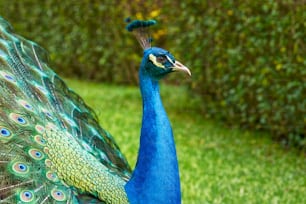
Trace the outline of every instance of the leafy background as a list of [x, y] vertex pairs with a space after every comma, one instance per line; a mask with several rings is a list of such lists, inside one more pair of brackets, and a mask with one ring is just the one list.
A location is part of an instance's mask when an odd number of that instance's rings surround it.
[[[207, 1], [200, 0], [172, 1], [168, 0], [146, 1], [141, 0], [133, 1], [109, 1], [91, 0], [67, 1], [51, 0], [47, 1], [27, 0], [1, 0], [0, 5], [0, 14], [10, 22], [18, 33], [34, 41], [48, 49], [50, 55], [52, 67], [62, 76], [73, 77], [106, 83], [129, 84], [137, 84], [137, 71], [141, 57], [142, 50], [133, 37], [124, 29], [125, 25], [124, 18], [129, 17], [143, 19], [155, 18], [159, 23], [151, 32], [154, 39], [154, 44], [170, 50], [178, 59], [191, 68], [193, 76], [190, 82], [190, 97], [200, 96], [202, 101], [201, 106], [196, 108], [202, 111], [204, 117], [212, 117], [232, 126], [270, 132], [273, 136], [284, 144], [290, 146], [296, 146], [305, 150], [306, 116], [306, 33], [306, 4], [304, 0], [269, 0], [263, 1], [243, 0], [233, 0]], [[170, 77], [167, 82], [176, 84], [178, 79]]]

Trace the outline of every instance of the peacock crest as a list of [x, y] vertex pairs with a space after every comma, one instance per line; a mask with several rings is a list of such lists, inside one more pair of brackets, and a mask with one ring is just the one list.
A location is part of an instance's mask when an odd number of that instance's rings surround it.
[[129, 23], [126, 27], [126, 29], [130, 32], [134, 33], [135, 36], [141, 46], [144, 50], [149, 48], [151, 47], [151, 43], [153, 39], [150, 36], [148, 30], [149, 27], [154, 25], [157, 23], [156, 21], [151, 19], [151, 20], [144, 21], [142, 20], [133, 20], [132, 22], [131, 18], [127, 18], [125, 22]]

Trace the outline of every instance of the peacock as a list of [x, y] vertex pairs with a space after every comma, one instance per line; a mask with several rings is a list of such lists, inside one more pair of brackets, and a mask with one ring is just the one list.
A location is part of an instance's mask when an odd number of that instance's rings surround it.
[[144, 51], [139, 71], [139, 81], [143, 104], [143, 111], [139, 151], [136, 166], [133, 172], [110, 133], [105, 130], [99, 125], [97, 117], [92, 109], [88, 107], [81, 97], [72, 90], [68, 88], [64, 81], [48, 66], [48, 55], [46, 51], [35, 43], [15, 34], [12, 27], [7, 21], [0, 17], [0, 91], [1, 95], [0, 100], [0, 203], [93, 203], [111, 203], [118, 204], [181, 203], [181, 194], [178, 164], [172, 130], [170, 123], [160, 97], [158, 81], [170, 73], [176, 71], [182, 71], [190, 75], [190, 70], [174, 58], [172, 54], [165, 50], [157, 47], [151, 47], [151, 39], [148, 34], [147, 28], [157, 23], [153, 20], [136, 20], [130, 21], [126, 28], [134, 34], [141, 45]]

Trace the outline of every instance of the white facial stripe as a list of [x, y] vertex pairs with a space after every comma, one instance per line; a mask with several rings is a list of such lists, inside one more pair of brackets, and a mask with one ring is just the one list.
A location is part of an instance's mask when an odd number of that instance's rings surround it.
[[158, 67], [163, 68], [164, 68], [166, 67], [162, 64], [158, 62], [157, 61], [156, 56], [155, 56], [152, 54], [150, 54], [149, 57], [150, 61]]
[[168, 56], [166, 54], [166, 57], [170, 63], [174, 65], [175, 62]]

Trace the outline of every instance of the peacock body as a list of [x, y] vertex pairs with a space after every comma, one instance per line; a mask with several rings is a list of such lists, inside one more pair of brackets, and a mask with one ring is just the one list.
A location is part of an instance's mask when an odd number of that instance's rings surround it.
[[[180, 191], [177, 161], [171, 126], [159, 97], [158, 80], [172, 71], [179, 70], [190, 72], [187, 68], [177, 62], [169, 52], [159, 48], [146, 48], [139, 74], [143, 99], [143, 121], [138, 160], [134, 173], [110, 134], [99, 126], [96, 115], [75, 92], [68, 88], [64, 82], [48, 66], [47, 54], [40, 46], [13, 33], [12, 27], [0, 16], [0, 94], [0, 146], [0, 203], [167, 203], [180, 203]], [[130, 24], [130, 30], [145, 27], [149, 24], [137, 22]]]

